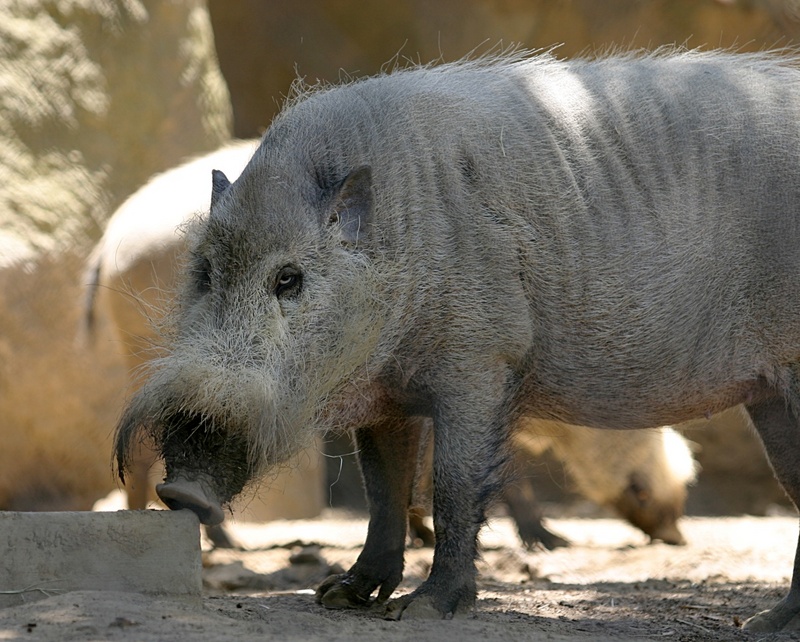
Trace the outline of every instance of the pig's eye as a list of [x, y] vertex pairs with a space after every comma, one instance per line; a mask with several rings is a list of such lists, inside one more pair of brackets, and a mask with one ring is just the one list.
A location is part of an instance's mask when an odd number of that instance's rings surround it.
[[286, 266], [279, 271], [276, 281], [275, 288], [275, 295], [279, 298], [284, 298], [293, 296], [299, 293], [302, 285], [302, 274], [297, 268], [290, 266]]

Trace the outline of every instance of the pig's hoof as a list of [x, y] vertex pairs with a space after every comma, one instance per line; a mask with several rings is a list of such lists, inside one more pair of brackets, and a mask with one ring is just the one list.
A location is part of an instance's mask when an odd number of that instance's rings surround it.
[[762, 611], [745, 621], [743, 628], [749, 632], [764, 633], [795, 631], [800, 630], [800, 613], [796, 612], [792, 613], [779, 605], [771, 610]]
[[570, 547], [570, 541], [550, 531], [539, 523], [535, 525], [519, 526], [520, 537], [528, 550], [533, 550], [540, 546], [548, 550], [553, 550], [557, 548], [566, 547]]
[[434, 606], [432, 598], [428, 596], [422, 596], [415, 598], [410, 595], [393, 600], [387, 605], [384, 618], [388, 620], [411, 619], [440, 619], [452, 617], [452, 614], [443, 614]]
[[452, 610], [442, 610], [437, 607], [433, 595], [415, 592], [393, 600], [387, 604], [383, 617], [388, 620], [413, 619], [449, 619], [467, 615], [472, 611], [471, 606], [459, 606]]
[[743, 626], [747, 631], [760, 632], [796, 631], [800, 629], [800, 596], [793, 590], [788, 595], [771, 609], [757, 614], [745, 622]]
[[363, 608], [370, 605], [369, 595], [363, 597], [353, 584], [352, 579], [347, 573], [331, 576], [324, 581], [318, 588], [316, 592], [316, 602], [329, 609]]

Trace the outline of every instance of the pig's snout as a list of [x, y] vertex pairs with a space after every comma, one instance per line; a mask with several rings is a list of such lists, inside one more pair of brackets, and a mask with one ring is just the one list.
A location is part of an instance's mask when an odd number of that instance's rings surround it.
[[224, 519], [224, 513], [219, 503], [208, 490], [205, 484], [198, 480], [190, 480], [179, 476], [174, 480], [157, 485], [156, 491], [160, 499], [172, 510], [188, 509], [194, 512], [202, 523], [209, 526], [221, 525]]
[[686, 541], [679, 528], [677, 522], [683, 512], [683, 506], [685, 498], [685, 492], [682, 487], [666, 497], [655, 497], [650, 479], [638, 473], [633, 473], [630, 477], [628, 485], [621, 495], [614, 503], [615, 508], [629, 521], [647, 534], [654, 540], [660, 540], [668, 544], [677, 545], [685, 545]]

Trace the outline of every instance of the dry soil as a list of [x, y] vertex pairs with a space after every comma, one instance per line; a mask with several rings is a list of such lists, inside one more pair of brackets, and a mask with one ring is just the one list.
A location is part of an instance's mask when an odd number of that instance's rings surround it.
[[[494, 518], [483, 532], [478, 604], [472, 615], [451, 621], [384, 621], [379, 611], [328, 611], [314, 603], [313, 587], [329, 573], [354, 562], [366, 531], [366, 521], [333, 512], [316, 520], [273, 522], [265, 525], [235, 524], [231, 529], [243, 549], [204, 551], [204, 595], [202, 600], [177, 600], [145, 595], [86, 591], [60, 594], [54, 586], [42, 587], [51, 596], [34, 600], [42, 591], [29, 592], [30, 602], [0, 611], [0, 640], [97, 640], [185, 642], [189, 640], [380, 640], [384, 642], [456, 639], [466, 642], [494, 640], [618, 641], [639, 640], [761, 640], [766, 636], [746, 634], [740, 627], [744, 619], [778, 601], [788, 588], [797, 534], [796, 517], [687, 518], [681, 523], [689, 543], [684, 548], [649, 543], [640, 532], [615, 519], [552, 519], [550, 526], [574, 542], [571, 548], [554, 551], [528, 551], [520, 546], [508, 518]], [[430, 567], [431, 550], [411, 549], [407, 555], [406, 578], [397, 593], [411, 590], [421, 582]], [[794, 639], [790, 633], [776, 639]]]

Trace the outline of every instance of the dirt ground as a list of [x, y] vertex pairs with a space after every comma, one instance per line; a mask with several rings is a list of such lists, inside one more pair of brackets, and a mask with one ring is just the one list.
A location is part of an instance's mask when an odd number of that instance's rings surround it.
[[[85, 591], [62, 594], [0, 610], [0, 640], [117, 640], [121, 641], [314, 640], [382, 641], [459, 639], [463, 642], [494, 640], [616, 641], [641, 640], [761, 640], [764, 635], [748, 635], [739, 628], [744, 619], [778, 601], [787, 590], [797, 535], [797, 518], [789, 516], [769, 517], [685, 518], [681, 525], [689, 542], [684, 548], [648, 543], [642, 534], [617, 519], [550, 519], [549, 525], [574, 543], [571, 548], [552, 551], [527, 551], [519, 545], [511, 522], [502, 516], [491, 520], [482, 535], [478, 604], [472, 615], [450, 621], [384, 621], [378, 612], [328, 611], [314, 603], [313, 587], [329, 573], [354, 562], [366, 531], [366, 520], [332, 512], [316, 520], [273, 522], [265, 525], [233, 524], [232, 531], [243, 549], [204, 551], [204, 595], [202, 600], [177, 600], [133, 594]], [[407, 592], [419, 584], [429, 570], [431, 550], [413, 549], [407, 554], [406, 577], [398, 592]], [[786, 633], [778, 639], [795, 639]]]

